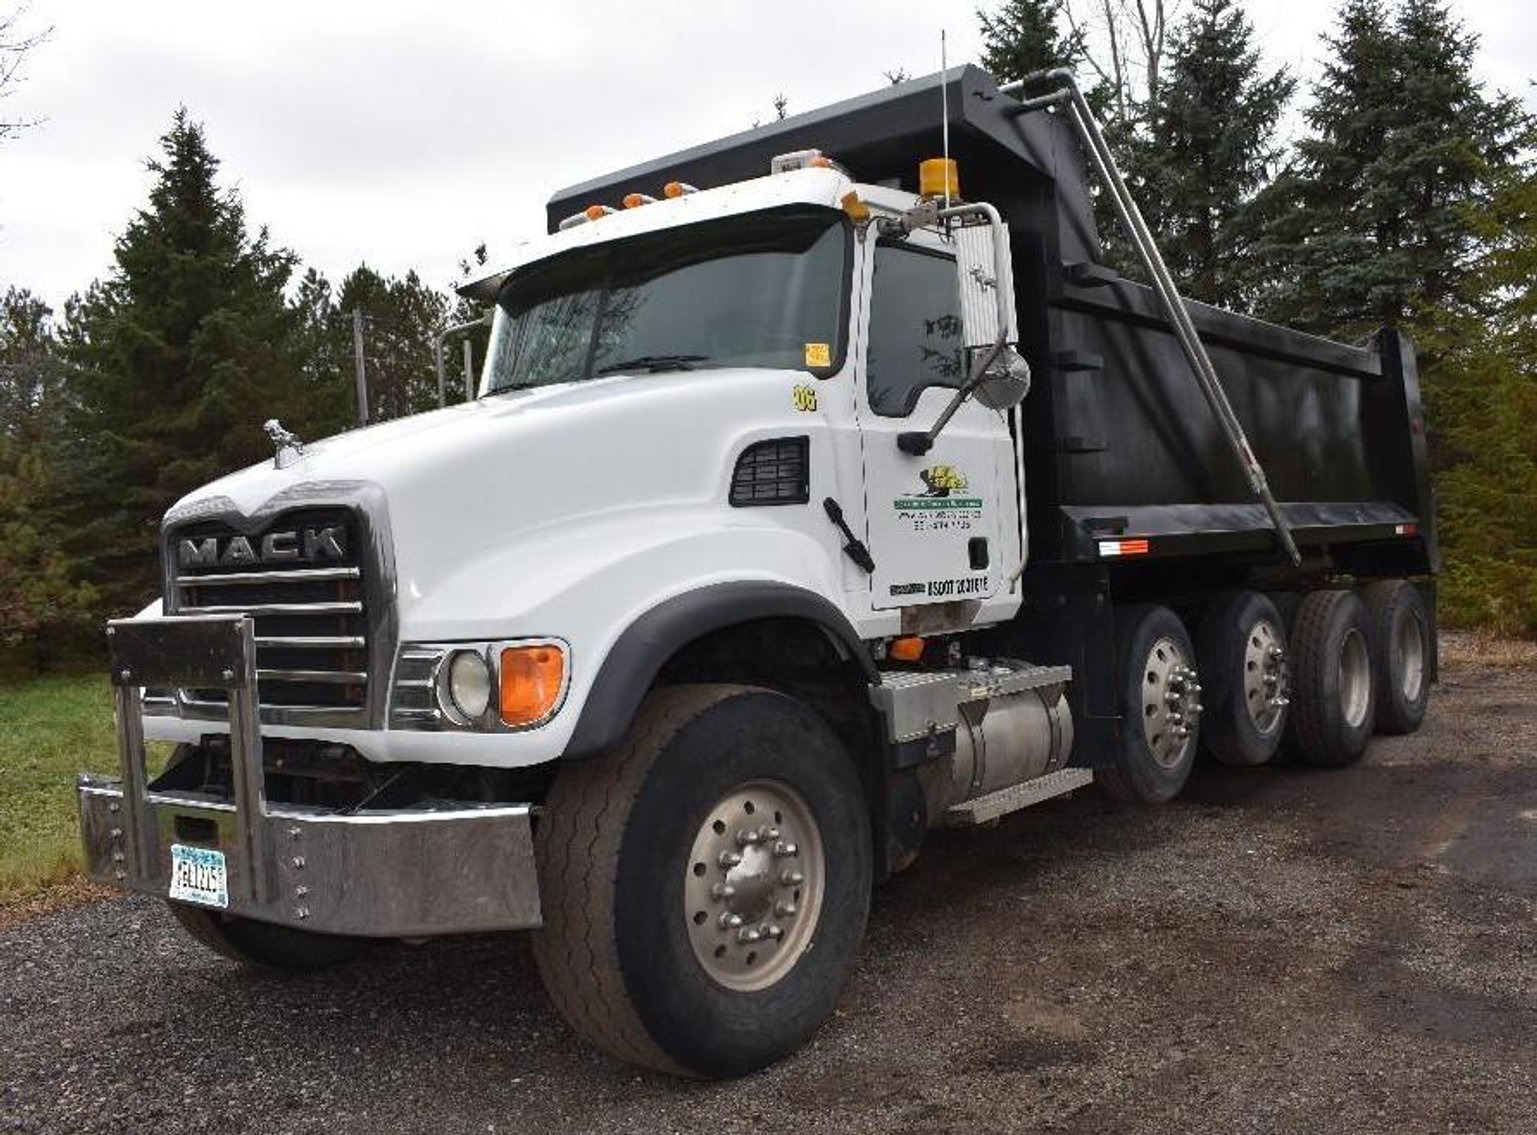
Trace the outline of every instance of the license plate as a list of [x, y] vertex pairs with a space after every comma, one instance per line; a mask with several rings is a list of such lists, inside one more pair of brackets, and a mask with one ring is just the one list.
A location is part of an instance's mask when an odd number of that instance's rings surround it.
[[200, 847], [171, 844], [171, 877], [168, 898], [222, 908], [228, 907], [227, 871], [225, 855], [220, 851]]

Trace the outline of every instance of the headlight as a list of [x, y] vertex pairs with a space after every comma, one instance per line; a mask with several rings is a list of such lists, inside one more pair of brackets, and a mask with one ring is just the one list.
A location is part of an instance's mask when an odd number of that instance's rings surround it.
[[563, 702], [571, 679], [569, 647], [558, 639], [522, 639], [514, 640], [439, 643], [403, 642], [396, 661], [390, 697], [389, 720], [391, 729], [509, 732], [540, 727], [557, 714]]
[[452, 710], [463, 721], [476, 722], [483, 717], [489, 707], [492, 685], [490, 669], [483, 655], [475, 651], [461, 650], [453, 654], [447, 667], [445, 689], [449, 704], [443, 708]]

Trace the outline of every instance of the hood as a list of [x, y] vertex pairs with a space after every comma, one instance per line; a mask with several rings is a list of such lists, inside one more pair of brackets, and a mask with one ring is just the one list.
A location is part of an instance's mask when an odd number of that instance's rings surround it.
[[[580, 535], [577, 519], [624, 514], [664, 522], [681, 509], [725, 506], [733, 463], [741, 448], [758, 437], [783, 432], [792, 412], [791, 390], [809, 377], [800, 371], [723, 368], [663, 374], [619, 375], [550, 388], [512, 392], [307, 443], [300, 458], [281, 471], [268, 461], [222, 478], [183, 499], [173, 511], [173, 519], [218, 506], [252, 516], [280, 495], [299, 499], [328, 483], [365, 482], [383, 491], [401, 598], [422, 597], [472, 560], [545, 529], [558, 538]], [[799, 433], [810, 427], [809, 415], [795, 415]]]

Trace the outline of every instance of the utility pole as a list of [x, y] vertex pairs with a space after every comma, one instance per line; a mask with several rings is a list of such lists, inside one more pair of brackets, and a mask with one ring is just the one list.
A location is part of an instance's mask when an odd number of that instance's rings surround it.
[[365, 426], [368, 421], [368, 396], [364, 349], [364, 314], [361, 308], [355, 308], [353, 314], [353, 340], [354, 348], [356, 392], [358, 411], [358, 423]]
[[473, 366], [473, 341], [467, 337], [462, 342], [463, 367], [465, 387], [465, 401], [473, 401], [475, 396], [475, 386]]

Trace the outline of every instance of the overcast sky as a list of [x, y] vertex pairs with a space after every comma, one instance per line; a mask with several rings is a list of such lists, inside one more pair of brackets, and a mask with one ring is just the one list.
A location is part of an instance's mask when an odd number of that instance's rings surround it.
[[[484, 240], [495, 260], [517, 240], [543, 231], [543, 201], [564, 185], [739, 130], [772, 116], [774, 95], [784, 92], [792, 114], [877, 88], [898, 67], [916, 76], [938, 70], [940, 29], [947, 30], [950, 62], [975, 61], [981, 49], [974, 0], [888, 0], [860, 5], [811, 0], [740, 2], [445, 0], [437, 4], [316, 0], [236, 4], [221, 0], [33, 0], [22, 27], [54, 31], [27, 59], [23, 83], [4, 105], [5, 117], [41, 117], [41, 124], [0, 146], [0, 286], [24, 285], [55, 304], [111, 270], [113, 242], [146, 197], [151, 180], [144, 167], [179, 104], [204, 124], [225, 184], [239, 189], [249, 219], [335, 281], [362, 261], [391, 274], [415, 267], [431, 284], [450, 285], [459, 259]], [[1528, 97], [1537, 62], [1537, 25], [1528, 0], [1460, 0], [1460, 14], [1484, 40], [1479, 69], [1491, 84]], [[1248, 0], [1269, 62], [1314, 74], [1334, 0]]]

